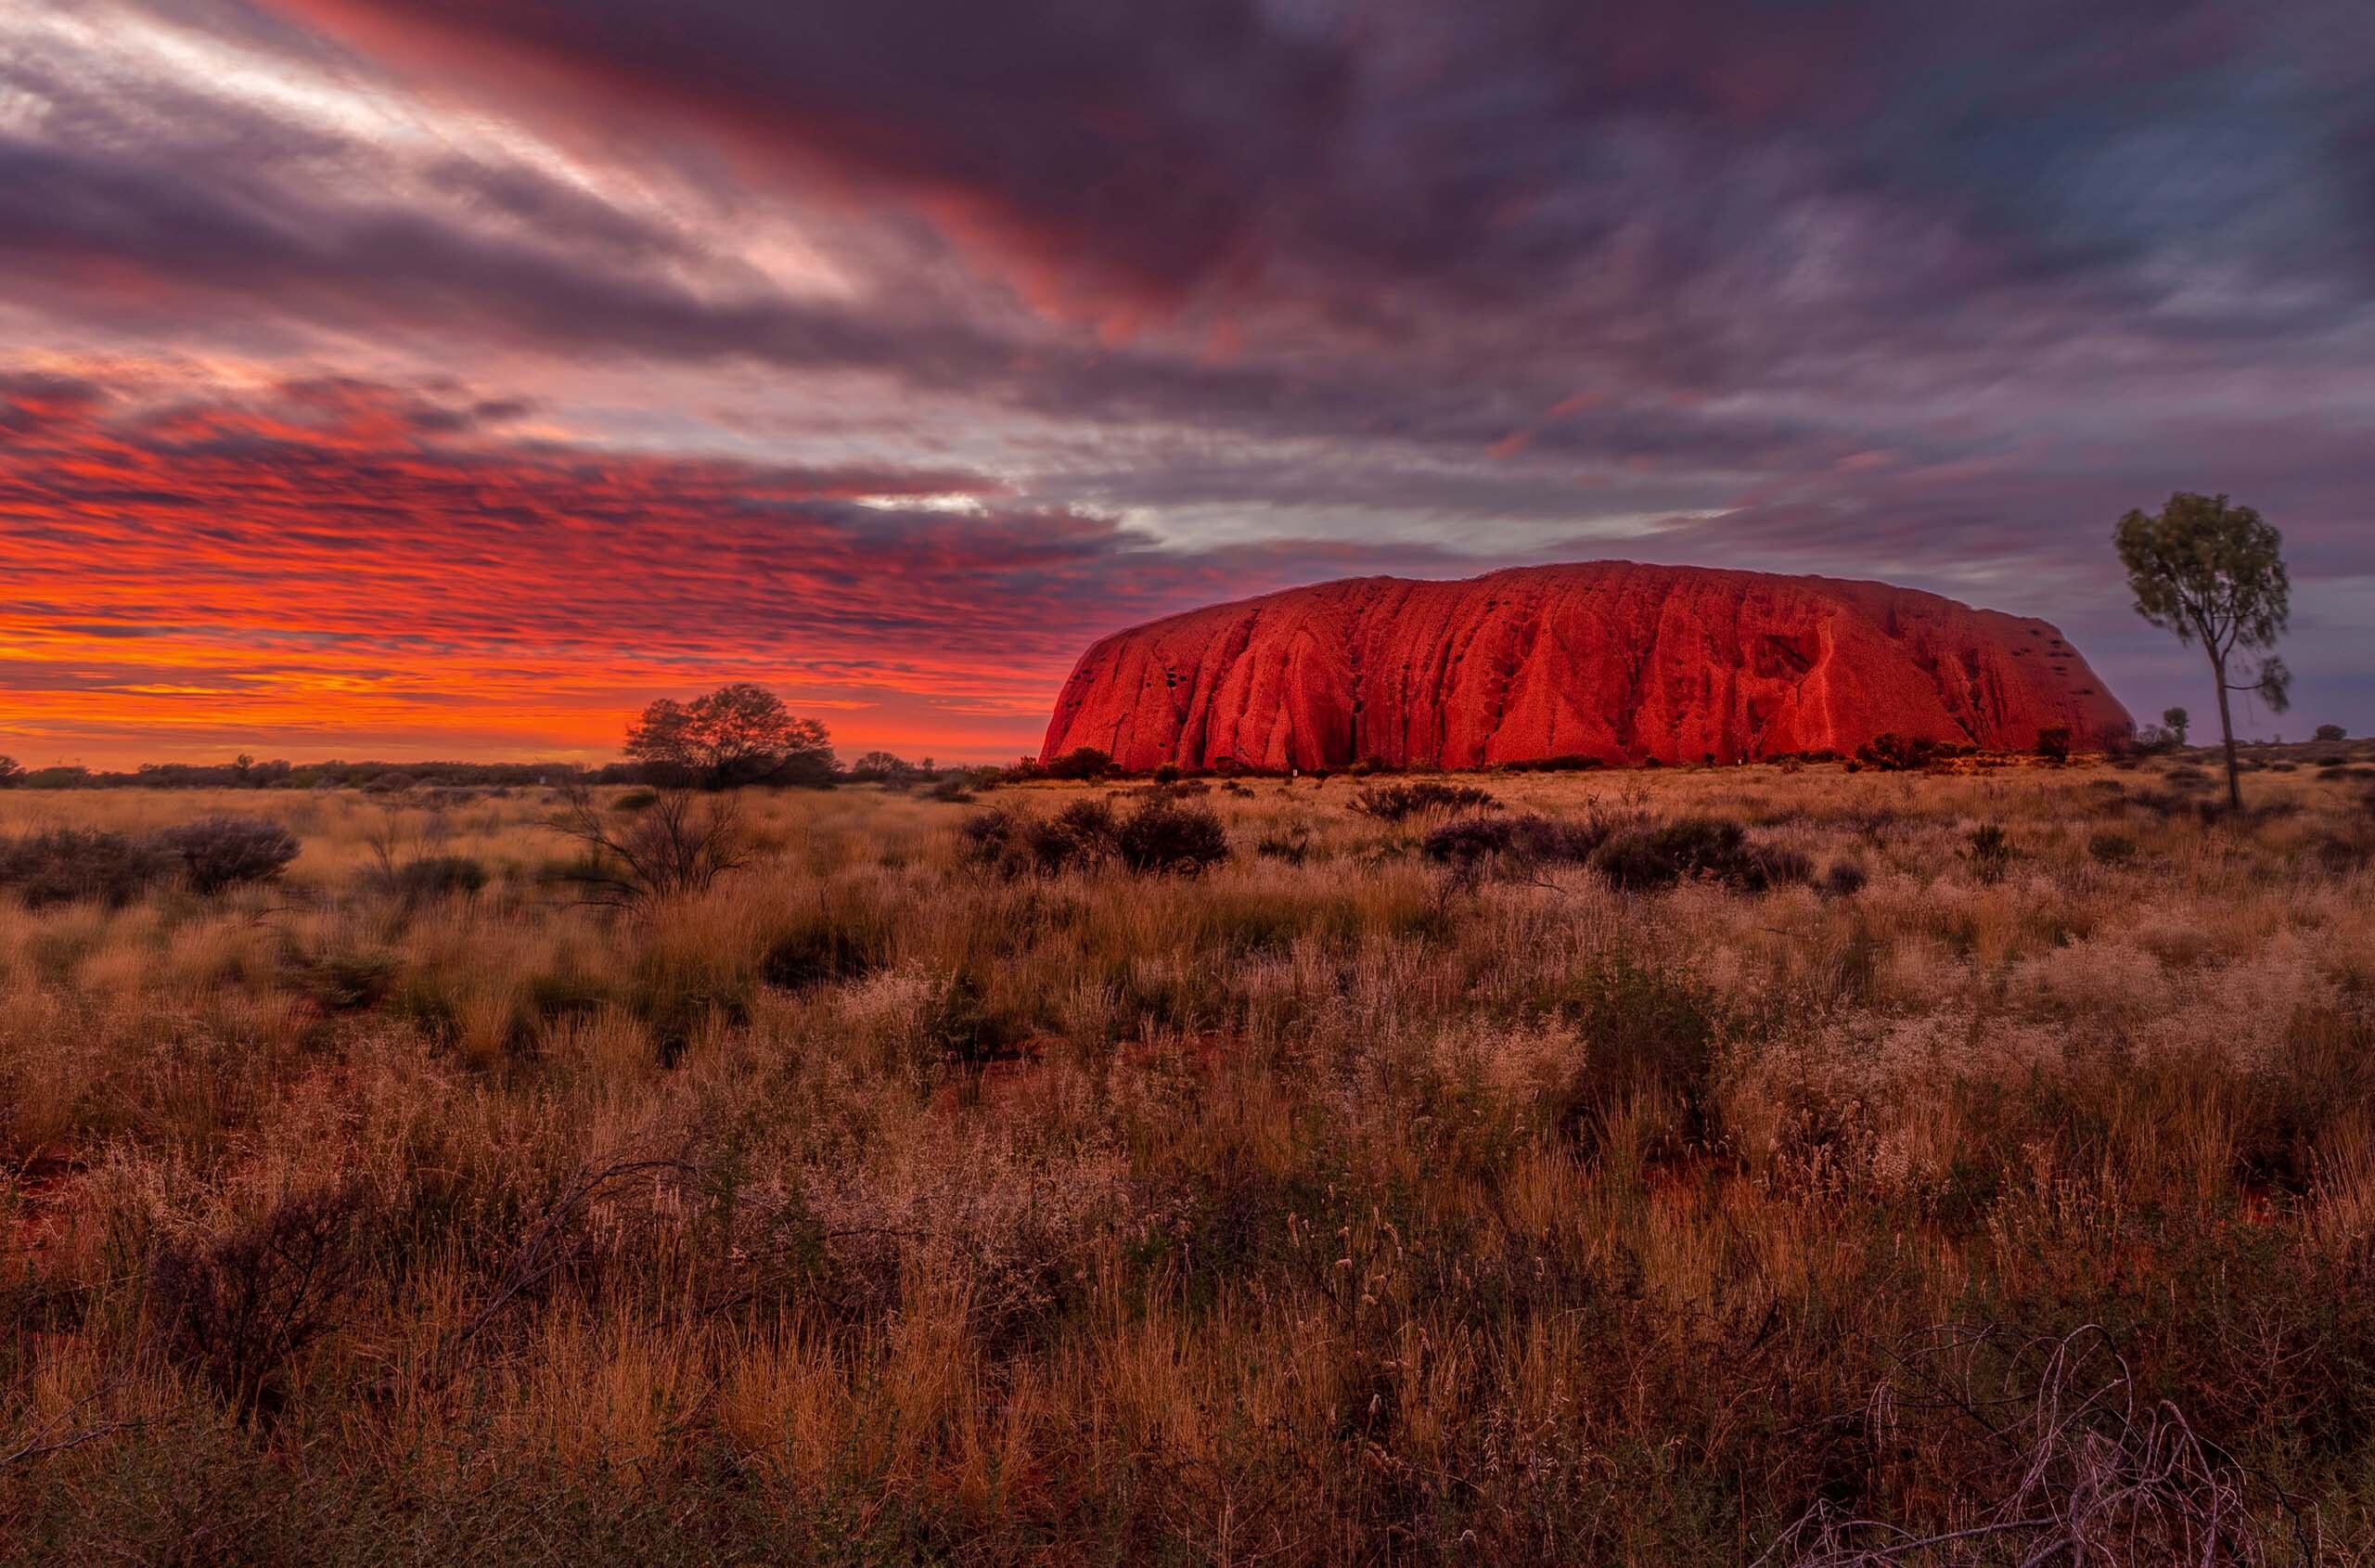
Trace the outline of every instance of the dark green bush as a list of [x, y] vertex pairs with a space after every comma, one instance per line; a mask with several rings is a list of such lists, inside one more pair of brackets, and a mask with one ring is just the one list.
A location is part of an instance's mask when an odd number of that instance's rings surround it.
[[1111, 858], [1117, 850], [1117, 823], [1111, 804], [1102, 800], [1079, 800], [1069, 803], [1051, 819], [1033, 821], [1024, 839], [1033, 866], [1044, 874], [1054, 875], [1068, 869], [1086, 869]]
[[1445, 823], [1431, 830], [1420, 842], [1421, 853], [1428, 860], [1470, 869], [1493, 857], [1519, 867], [1585, 862], [1611, 835], [1608, 826], [1598, 821], [1559, 818], [1534, 813], [1510, 817], [1468, 816]]
[[1499, 803], [1488, 791], [1471, 785], [1451, 784], [1434, 780], [1419, 780], [1365, 788], [1358, 792], [1351, 803], [1352, 810], [1382, 821], [1399, 822], [1418, 814], [1497, 809]]
[[854, 933], [836, 924], [818, 924], [784, 935], [770, 945], [762, 958], [761, 978], [767, 985], [797, 991], [863, 976], [878, 967], [871, 953]]
[[1593, 856], [1592, 867], [1621, 890], [1650, 893], [1669, 888], [1687, 878], [1708, 878], [1740, 892], [1759, 893], [1778, 884], [1810, 880], [1811, 867], [1803, 856], [1790, 851], [1749, 843], [1743, 825], [1718, 817], [1689, 817], [1658, 827], [1632, 829], [1611, 838]]
[[1256, 854], [1262, 857], [1278, 860], [1290, 865], [1301, 866], [1310, 857], [1312, 834], [1308, 824], [1299, 822], [1268, 829], [1255, 843]]
[[1135, 873], [1196, 876], [1228, 860], [1227, 836], [1218, 816], [1210, 807], [1149, 798], [1119, 824], [1113, 843], [1122, 864]]
[[418, 857], [397, 865], [374, 878], [380, 890], [404, 902], [413, 903], [475, 893], [485, 886], [490, 877], [479, 861], [467, 856], [447, 855]]
[[0, 888], [11, 891], [33, 906], [73, 901], [95, 901], [117, 906], [133, 901], [177, 869], [174, 855], [154, 840], [87, 828], [57, 828], [0, 841]]
[[183, 878], [194, 892], [209, 894], [238, 885], [276, 879], [299, 853], [300, 843], [288, 829], [274, 820], [220, 815], [164, 829], [156, 835], [157, 845], [180, 861]]
[[2001, 880], [2016, 853], [2005, 829], [1998, 824], [1987, 823], [1972, 828], [1968, 836], [1964, 855], [1981, 880], [1990, 882]]
[[961, 826], [968, 859], [1008, 877], [1031, 872], [1049, 876], [1116, 863], [1139, 874], [1197, 874], [1227, 858], [1226, 832], [1211, 808], [1162, 796], [1147, 796], [1124, 818], [1105, 800], [1077, 800], [1050, 818], [1039, 818], [1019, 809], [984, 811]]
[[2110, 866], [2122, 866], [2133, 862], [2139, 855], [2139, 847], [2134, 839], [2115, 832], [2101, 832], [2091, 836], [2087, 847], [2089, 855], [2097, 862]]
[[1825, 874], [1822, 884], [1822, 891], [1833, 897], [1850, 897], [1861, 892], [1868, 879], [1862, 867], [1854, 862], [1842, 860], [1832, 863]]
[[1100, 748], [1082, 747], [1066, 753], [1044, 765], [1041, 773], [1046, 778], [1074, 781], [1091, 781], [1103, 778], [1115, 771], [1114, 759]]
[[1910, 771], [1923, 768], [1953, 752], [1933, 739], [1885, 732], [1856, 751], [1856, 760], [1865, 765], [1882, 771]]

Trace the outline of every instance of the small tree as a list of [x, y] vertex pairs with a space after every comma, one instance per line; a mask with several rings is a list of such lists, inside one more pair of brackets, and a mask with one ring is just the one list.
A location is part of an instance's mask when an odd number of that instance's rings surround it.
[[11, 756], [0, 754], [0, 789], [15, 787], [25, 776], [25, 769]]
[[2313, 734], [2313, 740], [2322, 743], [2335, 743], [2347, 739], [2347, 732], [2343, 726], [2336, 724], [2325, 724], [2317, 726]]
[[2187, 710], [2180, 706], [2172, 706], [2164, 711], [2162, 716], [2163, 727], [2174, 737], [2176, 744], [2181, 747], [2187, 743], [2187, 735], [2189, 723], [2189, 716]]
[[[2183, 645], [2199, 639], [2211, 664], [2217, 694], [2231, 808], [2240, 808], [2240, 773], [2228, 695], [2233, 690], [2256, 691], [2275, 713], [2289, 707], [2290, 673], [2271, 650], [2289, 618], [2289, 578], [2280, 555], [2280, 533], [2249, 507], [2229, 506], [2227, 497], [2177, 493], [2156, 516], [2132, 509], [2119, 521], [2114, 538], [2139, 614], [2150, 623], [2172, 631]], [[2252, 680], [2229, 682], [2229, 659], [2239, 649], [2263, 653]]]
[[832, 775], [834, 761], [826, 728], [818, 720], [793, 715], [777, 694], [752, 683], [736, 683], [686, 703], [664, 698], [650, 703], [627, 733], [625, 753], [668, 778], [695, 780], [710, 790], [768, 782], [823, 783]]

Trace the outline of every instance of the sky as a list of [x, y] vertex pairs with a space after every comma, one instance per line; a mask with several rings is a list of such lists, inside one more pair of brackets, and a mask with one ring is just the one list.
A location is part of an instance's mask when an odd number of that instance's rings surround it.
[[1675, 1], [1623, 8], [1540, 0], [0, 0], [0, 749], [30, 765], [261, 757], [608, 757], [642, 703], [754, 679], [828, 724], [840, 749], [989, 761], [1035, 750], [1063, 675], [1095, 636], [1194, 605], [1343, 575], [1462, 576], [1505, 565], [1610, 558], [1884, 579], [2058, 623], [2138, 717], [2215, 706], [2201, 657], [2134, 617], [2109, 540], [2118, 515], [2181, 490], [2233, 494], [2282, 529], [2292, 578], [2293, 713], [2241, 712], [2246, 735], [2375, 728], [2375, 15], [2362, 0]]

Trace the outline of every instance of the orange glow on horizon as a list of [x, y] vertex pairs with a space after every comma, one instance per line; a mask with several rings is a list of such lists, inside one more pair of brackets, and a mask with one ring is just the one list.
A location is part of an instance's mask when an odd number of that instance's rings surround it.
[[72, 760], [97, 766], [232, 755], [597, 759], [615, 755], [627, 719], [648, 700], [758, 679], [828, 723], [845, 755], [878, 747], [957, 758], [1007, 758], [1037, 745], [1047, 700], [1077, 648], [1052, 610], [1095, 558], [1069, 546], [1110, 533], [1110, 525], [1067, 514], [966, 517], [856, 506], [852, 497], [996, 495], [996, 487], [963, 473], [814, 472], [597, 452], [507, 439], [404, 392], [349, 383], [281, 388], [267, 405], [127, 408], [104, 389], [55, 378], [0, 392], [0, 749], [31, 766]]

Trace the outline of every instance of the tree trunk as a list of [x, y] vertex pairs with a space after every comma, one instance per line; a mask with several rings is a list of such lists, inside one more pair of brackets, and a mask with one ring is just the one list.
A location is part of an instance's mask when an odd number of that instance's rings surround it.
[[2222, 730], [2230, 810], [2240, 813], [2241, 806], [2238, 753], [2232, 726], [2224, 660], [2214, 655], [2212, 660], [2216, 686], [2219, 715]]

